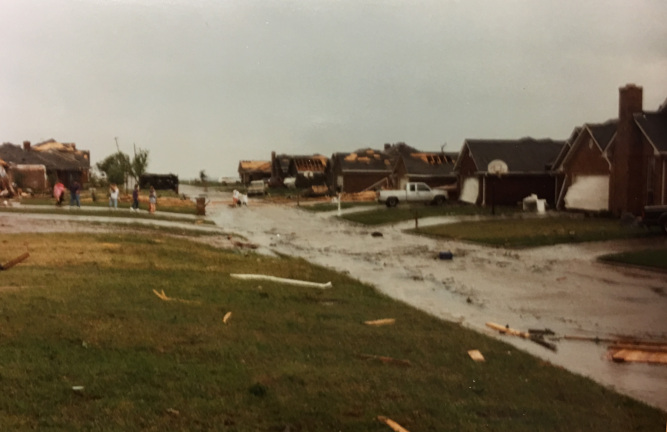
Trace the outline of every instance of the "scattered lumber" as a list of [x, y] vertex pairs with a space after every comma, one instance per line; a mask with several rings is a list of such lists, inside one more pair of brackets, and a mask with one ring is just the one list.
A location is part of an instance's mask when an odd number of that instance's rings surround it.
[[185, 303], [195, 304], [199, 304], [199, 302], [197, 301], [188, 300], [176, 298], [171, 298], [166, 295], [163, 289], [161, 292], [156, 291], [158, 290], [153, 289], [154, 294], [162, 300], [165, 301], [175, 301]]
[[621, 349], [611, 353], [612, 360], [616, 362], [635, 362], [655, 364], [667, 364], [667, 352], [655, 351], [647, 351], [632, 349]]
[[326, 288], [330, 288], [333, 286], [331, 282], [323, 283], [312, 282], [278, 277], [268, 275], [254, 274], [230, 274], [231, 277], [244, 280], [265, 280], [274, 282], [281, 283], [289, 284], [297, 286], [312, 287], [325, 289]]
[[469, 350], [468, 353], [471, 359], [477, 362], [484, 362], [485, 360], [484, 356], [482, 354], [479, 350]]
[[229, 311], [224, 315], [223, 319], [223, 323], [226, 324], [231, 317], [233, 312]]
[[376, 326], [391, 325], [395, 323], [395, 319], [391, 318], [386, 318], [388, 319], [380, 319], [367, 321], [363, 322], [367, 325]]
[[407, 360], [392, 358], [393, 357], [382, 356], [367, 354], [359, 354], [358, 356], [363, 359], [372, 360], [376, 360], [386, 364], [394, 364], [404, 366], [412, 366], [411, 362]]
[[544, 336], [553, 334], [553, 332], [548, 329], [525, 332], [511, 328], [507, 325], [503, 326], [499, 324], [487, 321], [486, 326], [498, 331], [503, 334], [508, 334], [530, 340], [537, 344], [553, 351], [557, 351], [557, 346], [553, 343], [549, 342], [544, 339]]
[[5, 270], [7, 270], [16, 265], [20, 263], [26, 259], [30, 256], [29, 252], [27, 252], [3, 264], [0, 264], [0, 271]]
[[382, 422], [386, 424], [396, 432], [409, 432], [409, 431], [396, 422], [384, 416], [379, 416], [377, 417], [378, 421]]

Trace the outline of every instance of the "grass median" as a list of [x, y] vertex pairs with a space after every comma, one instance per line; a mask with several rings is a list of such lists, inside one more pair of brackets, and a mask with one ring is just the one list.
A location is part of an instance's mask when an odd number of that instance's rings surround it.
[[494, 246], [517, 248], [545, 246], [566, 243], [573, 243], [659, 236], [660, 232], [642, 227], [621, 224], [618, 219], [604, 218], [587, 218], [567, 215], [540, 217], [514, 217], [500, 218], [478, 221], [467, 221], [423, 227], [410, 232], [426, 235], [474, 242]]
[[[0, 263], [30, 250], [28, 260], [0, 274], [0, 381], [0, 430], [322, 431], [387, 431], [387, 426], [376, 421], [378, 415], [387, 416], [411, 431], [662, 430], [666, 414], [530, 356], [506, 344], [406, 306], [349, 277], [293, 258], [274, 258], [217, 249], [194, 242], [161, 235], [113, 234], [84, 235], [79, 234], [0, 235]], [[231, 278], [229, 273], [258, 273], [318, 282], [332, 281], [334, 287], [326, 290]], [[396, 318], [396, 324], [379, 327], [364, 325], [365, 319]], [[466, 353], [478, 348], [487, 359], [483, 364], [472, 361]], [[160, 299], [153, 291], [165, 294], [170, 300]], [[229, 311], [233, 314], [225, 325], [223, 318]], [[380, 356], [401, 360], [384, 362]]]

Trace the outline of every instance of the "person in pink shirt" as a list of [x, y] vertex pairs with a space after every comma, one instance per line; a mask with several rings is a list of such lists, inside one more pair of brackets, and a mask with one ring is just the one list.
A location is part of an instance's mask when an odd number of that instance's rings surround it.
[[61, 206], [63, 202], [64, 196], [65, 187], [59, 179], [54, 186], [53, 191], [53, 195], [56, 201], [56, 206]]

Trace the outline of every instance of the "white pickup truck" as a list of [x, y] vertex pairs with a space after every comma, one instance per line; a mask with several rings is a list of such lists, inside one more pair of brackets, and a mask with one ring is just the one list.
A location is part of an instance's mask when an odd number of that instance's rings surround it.
[[383, 203], [388, 207], [394, 207], [400, 202], [415, 202], [432, 203], [438, 205], [443, 204], [447, 199], [447, 192], [443, 190], [431, 189], [427, 184], [420, 182], [408, 182], [404, 189], [394, 190], [381, 190], [377, 192], [376, 196], [378, 203]]

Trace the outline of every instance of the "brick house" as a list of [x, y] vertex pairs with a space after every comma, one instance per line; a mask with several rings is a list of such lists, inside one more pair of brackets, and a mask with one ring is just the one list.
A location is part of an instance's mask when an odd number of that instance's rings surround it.
[[579, 128], [571, 147], [556, 169], [564, 174], [564, 181], [558, 204], [566, 209], [580, 209], [598, 211], [608, 211], [618, 216], [624, 213], [640, 214], [644, 205], [667, 204], [667, 101], [655, 112], [643, 112], [643, 91], [641, 87], [631, 84], [619, 89], [619, 118], [597, 125], [585, 125]]
[[[557, 198], [558, 184], [558, 175], [552, 171], [552, 167], [566, 142], [543, 139], [523, 138], [518, 140], [465, 140], [454, 168], [458, 172], [460, 189], [460, 201], [486, 206], [491, 204], [514, 205], [533, 193], [553, 206]], [[488, 171], [489, 164], [494, 161], [502, 161], [507, 168], [504, 174], [496, 174]]]

